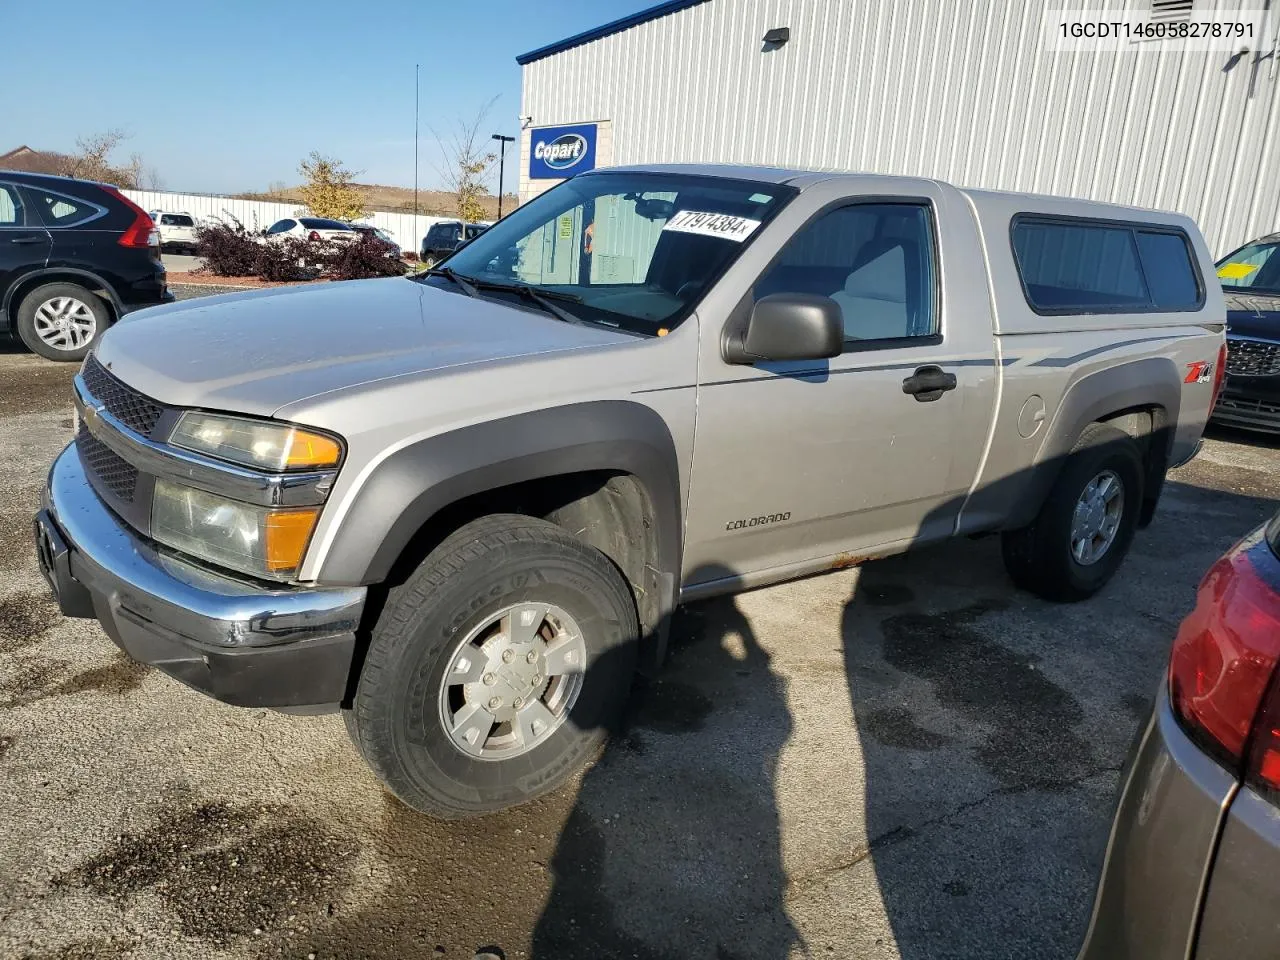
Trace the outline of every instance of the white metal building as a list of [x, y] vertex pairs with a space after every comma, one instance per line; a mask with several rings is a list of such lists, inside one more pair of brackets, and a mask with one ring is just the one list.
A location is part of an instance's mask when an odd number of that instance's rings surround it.
[[[1280, 226], [1280, 116], [1274, 15], [1259, 14], [1258, 35], [1234, 52], [1175, 52], [1162, 42], [1133, 43], [1118, 51], [1054, 52], [1044, 42], [1042, 18], [1053, 8], [1082, 5], [1068, 0], [675, 0], [516, 58], [523, 69], [520, 195], [523, 202], [580, 168], [646, 162], [742, 162], [931, 176], [961, 185], [1066, 195], [1182, 211], [1196, 218], [1217, 255]], [[1143, 14], [1242, 8], [1249, 0], [1091, 0], [1085, 8]], [[785, 27], [786, 41], [765, 43], [765, 34]]]

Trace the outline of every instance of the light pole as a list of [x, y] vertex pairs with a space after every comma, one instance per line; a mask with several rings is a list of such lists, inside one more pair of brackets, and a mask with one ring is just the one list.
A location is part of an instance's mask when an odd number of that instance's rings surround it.
[[419, 139], [419, 65], [415, 63], [415, 133], [414, 142], [415, 148], [414, 193], [414, 230], [417, 230], [418, 200], [418, 171], [419, 165], [418, 161]]
[[508, 142], [513, 142], [515, 138], [498, 134], [492, 134], [491, 139], [500, 141], [500, 171], [498, 188], [498, 219], [502, 218], [502, 206], [505, 152], [505, 147]]

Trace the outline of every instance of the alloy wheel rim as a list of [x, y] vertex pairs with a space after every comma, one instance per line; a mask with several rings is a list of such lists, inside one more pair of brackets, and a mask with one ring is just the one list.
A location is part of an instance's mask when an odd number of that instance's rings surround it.
[[96, 318], [87, 304], [77, 298], [69, 296], [52, 297], [38, 306], [34, 315], [34, 332], [41, 342], [54, 349], [64, 351], [73, 351], [83, 347], [92, 341], [97, 329]]
[[567, 719], [581, 691], [586, 658], [586, 644], [578, 623], [558, 605], [535, 601], [522, 601], [499, 610], [466, 635], [449, 658], [439, 693], [439, 719], [453, 746], [471, 758], [483, 760], [506, 760], [526, 754], [553, 735]]
[[1115, 542], [1123, 515], [1124, 501], [1124, 484], [1115, 472], [1108, 469], [1102, 471], [1088, 482], [1079, 497], [1074, 509], [1071, 532], [1071, 553], [1077, 563], [1086, 566], [1096, 563], [1105, 556]]

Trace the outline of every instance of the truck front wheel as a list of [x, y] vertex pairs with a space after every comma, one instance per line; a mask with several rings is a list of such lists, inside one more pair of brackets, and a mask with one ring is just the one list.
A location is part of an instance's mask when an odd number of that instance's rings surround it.
[[1143, 467], [1141, 454], [1135, 441], [1121, 430], [1106, 424], [1092, 423], [1082, 432], [1035, 520], [1025, 528], [1002, 534], [1003, 562], [1015, 584], [1043, 598], [1061, 602], [1078, 601], [1092, 596], [1110, 580], [1128, 551], [1138, 523], [1143, 494]]
[[517, 515], [494, 515], [469, 523], [442, 542], [403, 584], [391, 590], [373, 631], [351, 707], [344, 712], [348, 731], [358, 751], [388, 789], [412, 808], [444, 819], [473, 816], [519, 804], [556, 788], [594, 760], [621, 714], [635, 669], [639, 631], [634, 602], [628, 586], [607, 557], [552, 523]]

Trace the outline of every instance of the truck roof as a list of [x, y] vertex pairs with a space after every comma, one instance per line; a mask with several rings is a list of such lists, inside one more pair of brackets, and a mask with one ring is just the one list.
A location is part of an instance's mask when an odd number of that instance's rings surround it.
[[599, 172], [649, 172], [720, 177], [776, 184], [788, 184], [802, 187], [808, 183], [830, 178], [832, 172], [826, 172], [757, 165], [718, 163], [674, 163], [670, 164], [641, 164], [606, 168]]
[[[799, 169], [758, 165], [707, 163], [681, 163], [677, 164], [640, 164], [607, 168], [599, 172], [650, 172], [721, 177], [775, 184], [785, 184], [802, 189], [813, 184], [844, 178], [861, 180], [892, 179], [900, 190], [904, 182], [946, 183], [933, 178], [868, 173], [839, 169]], [[956, 187], [978, 207], [997, 208], [1030, 207], [1029, 212], [1068, 213], [1063, 204], [1071, 204], [1070, 213], [1079, 216], [1093, 215], [1110, 219], [1123, 218], [1124, 212], [1141, 212], [1142, 216], [1133, 219], [1149, 219], [1150, 208], [1055, 195]], [[1189, 218], [1174, 211], [1157, 211], [1189, 222]]]

